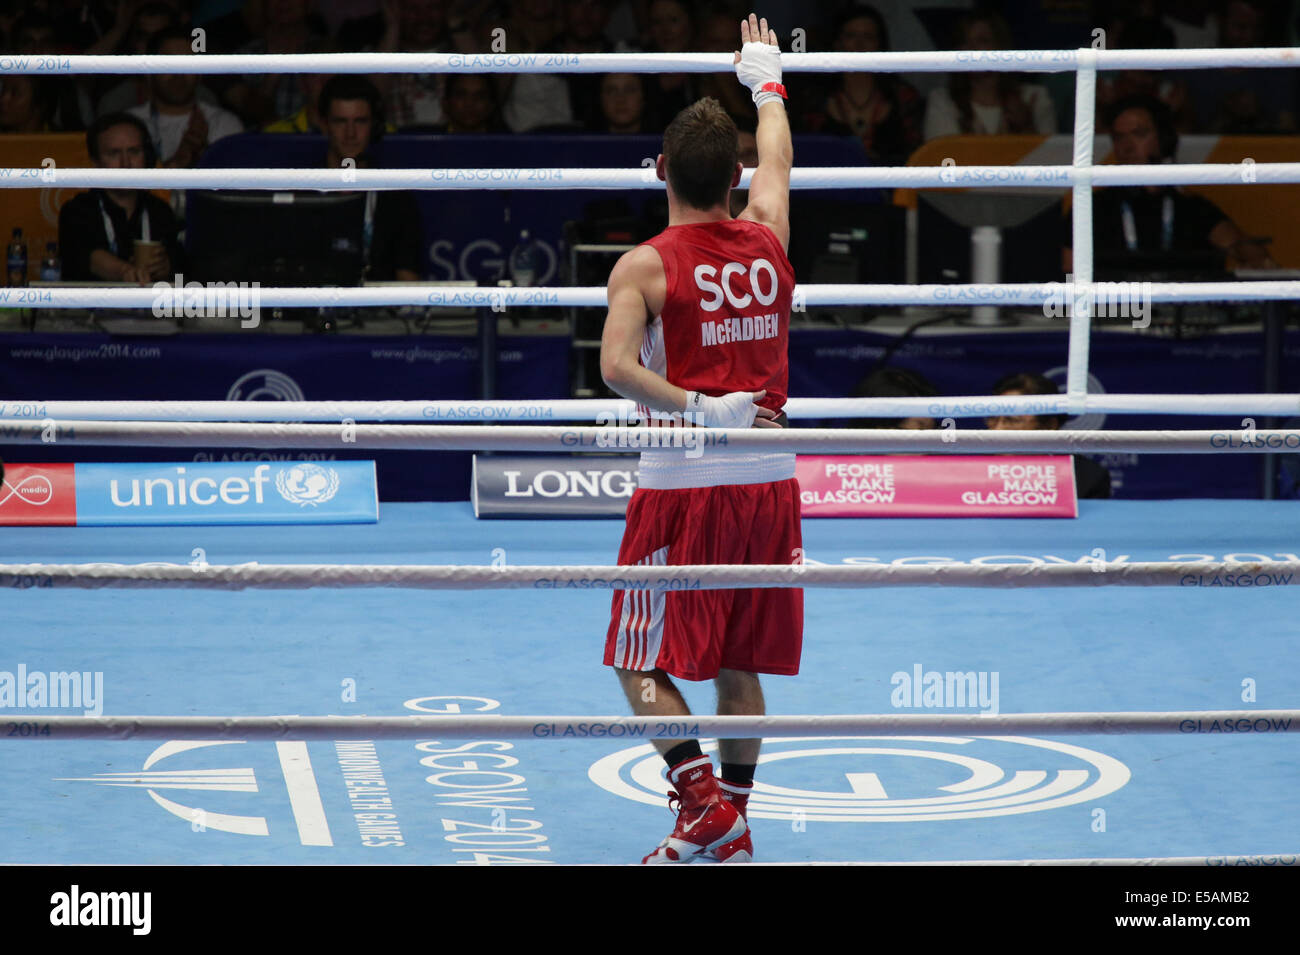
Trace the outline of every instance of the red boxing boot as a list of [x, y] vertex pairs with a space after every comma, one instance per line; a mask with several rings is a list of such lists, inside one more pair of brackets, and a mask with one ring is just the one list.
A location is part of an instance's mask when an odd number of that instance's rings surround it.
[[678, 803], [678, 820], [673, 832], [650, 854], [642, 860], [643, 864], [690, 863], [700, 856], [743, 836], [748, 828], [738, 809], [723, 797], [708, 757], [702, 756], [683, 761], [670, 770], [669, 779], [677, 791], [669, 793], [670, 809], [674, 802]]
[[[712, 855], [719, 863], [743, 863], [753, 861], [753, 849], [750, 831], [746, 824], [746, 829], [740, 837], [719, 846], [712, 851]], [[724, 799], [730, 803], [747, 823], [747, 803], [752, 790], [752, 784], [744, 786], [719, 779], [718, 785]]]

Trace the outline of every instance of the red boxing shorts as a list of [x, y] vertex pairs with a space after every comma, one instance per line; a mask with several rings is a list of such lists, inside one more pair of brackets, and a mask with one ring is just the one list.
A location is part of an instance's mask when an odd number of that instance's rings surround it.
[[[763, 673], [790, 675], [798, 673], [802, 645], [803, 599], [802, 589], [767, 588], [730, 590], [628, 590], [615, 592], [603, 663], [623, 669], [642, 671], [661, 669], [674, 676], [694, 681], [716, 678], [721, 668]], [[776, 482], [681, 489], [638, 489], [630, 500], [618, 561], [619, 565], [666, 566], [701, 564], [790, 564], [802, 561], [799, 485], [795, 479]]]

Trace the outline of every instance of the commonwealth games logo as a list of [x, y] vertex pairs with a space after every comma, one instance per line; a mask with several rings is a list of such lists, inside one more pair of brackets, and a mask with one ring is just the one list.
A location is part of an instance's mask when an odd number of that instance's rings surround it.
[[[749, 805], [750, 818], [789, 819], [796, 811], [809, 822], [922, 822], [979, 818], [1036, 812], [1098, 800], [1124, 787], [1131, 775], [1125, 764], [1105, 754], [1064, 743], [1020, 737], [842, 737], [766, 740]], [[663, 761], [649, 744], [618, 751], [590, 766], [590, 780], [618, 796], [657, 806], [663, 804]]]

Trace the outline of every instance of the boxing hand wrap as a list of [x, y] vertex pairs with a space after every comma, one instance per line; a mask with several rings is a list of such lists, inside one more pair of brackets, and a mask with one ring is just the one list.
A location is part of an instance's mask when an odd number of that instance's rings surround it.
[[755, 392], [732, 392], [716, 398], [688, 390], [684, 416], [686, 420], [699, 426], [721, 428], [749, 428], [753, 426], [758, 409], [753, 400]]
[[781, 83], [782, 73], [779, 48], [775, 45], [759, 42], [749, 42], [742, 45], [740, 62], [735, 65], [739, 81], [751, 90], [752, 98], [757, 108], [772, 100], [786, 98], [786, 90]]

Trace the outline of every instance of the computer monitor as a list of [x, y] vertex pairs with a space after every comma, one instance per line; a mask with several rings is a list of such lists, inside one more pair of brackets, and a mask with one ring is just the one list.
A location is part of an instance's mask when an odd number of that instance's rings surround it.
[[791, 231], [788, 254], [798, 280], [805, 283], [900, 283], [905, 281], [905, 214], [903, 208], [879, 203], [849, 203], [804, 195], [792, 197], [790, 208]]
[[1175, 250], [1157, 252], [1099, 249], [1094, 254], [1094, 276], [1099, 281], [1211, 281], [1228, 280], [1232, 278], [1225, 270], [1225, 257], [1223, 252], [1210, 249], [1193, 251]]
[[366, 193], [344, 193], [193, 191], [187, 195], [187, 247], [190, 274], [195, 281], [257, 282], [265, 286], [356, 286], [362, 281], [364, 268], [363, 239]]

